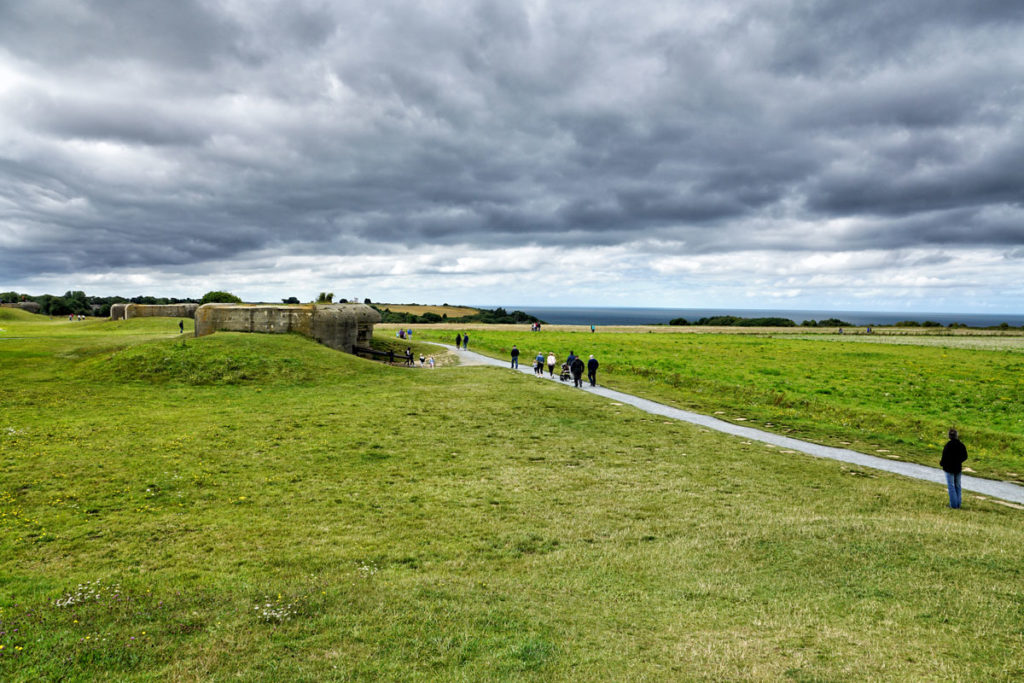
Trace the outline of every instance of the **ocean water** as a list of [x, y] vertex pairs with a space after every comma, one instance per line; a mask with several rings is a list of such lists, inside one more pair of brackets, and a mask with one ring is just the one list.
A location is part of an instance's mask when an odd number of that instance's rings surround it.
[[962, 323], [972, 327], [997, 326], [1004, 322], [1013, 327], [1024, 327], [1024, 313], [1013, 314], [908, 312], [840, 311], [820, 311], [769, 309], [685, 309], [651, 308], [575, 307], [553, 307], [502, 305], [507, 311], [520, 310], [551, 324], [596, 325], [645, 325], [666, 324], [673, 318], [683, 318], [692, 323], [701, 318], [726, 315], [748, 318], [777, 317], [790, 319], [799, 325], [804, 320], [819, 320], [837, 318], [858, 326], [870, 325], [889, 326], [901, 321], [913, 320], [919, 322], [934, 321], [946, 326], [952, 323]]

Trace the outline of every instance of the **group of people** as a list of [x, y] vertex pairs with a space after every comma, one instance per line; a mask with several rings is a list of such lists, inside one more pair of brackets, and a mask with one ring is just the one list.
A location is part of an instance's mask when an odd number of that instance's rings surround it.
[[[596, 385], [596, 375], [600, 364], [591, 353], [588, 360], [585, 364], [581, 357], [577, 356], [571, 349], [566, 360], [562, 363], [560, 377], [567, 380], [571, 375], [575, 387], [582, 387], [582, 376], [585, 367], [591, 387]], [[553, 351], [545, 355], [542, 351], [537, 354], [534, 363], [534, 373], [538, 376], [542, 376], [546, 364], [550, 377], [554, 377], [554, 370], [557, 364], [557, 357]], [[511, 368], [516, 370], [519, 366], [518, 360], [520, 352], [516, 345], [512, 346], [511, 353]]]
[[[423, 353], [419, 353], [419, 366], [422, 367], [427, 364], [431, 369], [435, 369], [435, 360], [433, 356], [426, 357]], [[405, 349], [405, 364], [411, 367], [415, 367], [414, 357], [410, 346]]]
[[408, 330], [399, 328], [396, 332], [396, 337], [402, 339], [407, 339], [411, 340], [413, 335], [413, 331], [410, 327]]
[[464, 350], [468, 349], [469, 336], [468, 332], [464, 334], [457, 333], [455, 340], [455, 348], [457, 349], [461, 348]]

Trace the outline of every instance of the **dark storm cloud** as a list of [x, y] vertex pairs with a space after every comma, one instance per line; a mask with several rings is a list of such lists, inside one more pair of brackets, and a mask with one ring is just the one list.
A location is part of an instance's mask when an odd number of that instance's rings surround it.
[[201, 143], [204, 134], [201, 127], [189, 121], [169, 116], [157, 109], [146, 104], [133, 101], [116, 102], [89, 96], [76, 98], [53, 96], [40, 92], [23, 92], [20, 97], [11, 97], [10, 110], [29, 124], [35, 131], [63, 138], [105, 140], [144, 145], [184, 145]]
[[355, 255], [392, 247], [624, 244], [655, 240], [687, 253], [715, 253], [744, 248], [842, 250], [966, 244], [1010, 248], [1024, 244], [1021, 226], [1024, 81], [1024, 8], [1008, 2], [842, 2], [656, 3], [520, 4], [515, 2], [342, 4], [290, 2], [246, 3], [35, 0], [0, 3], [0, 89], [0, 227], [0, 272], [12, 280], [43, 272], [224, 262], [260, 251]]
[[210, 67], [215, 57], [229, 53], [237, 40], [236, 29], [219, 14], [207, 10], [204, 3], [188, 0], [169, 2], [125, 0], [76, 0], [72, 2], [53, 0], [10, 0], [0, 4], [0, 45], [11, 53], [46, 67], [57, 68], [73, 68], [95, 62], [118, 61], [140, 61], [153, 62], [165, 67], [201, 69]]

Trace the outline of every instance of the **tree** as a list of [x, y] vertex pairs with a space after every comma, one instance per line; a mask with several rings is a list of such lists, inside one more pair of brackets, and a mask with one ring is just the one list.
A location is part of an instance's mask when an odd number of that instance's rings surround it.
[[320, 292], [318, 296], [317, 303], [333, 303], [334, 294], [333, 292]]
[[301, 304], [300, 300], [296, 296], [292, 296], [285, 299], [282, 299], [282, 303], [287, 304]]
[[75, 312], [70, 302], [66, 298], [49, 295], [43, 295], [41, 303], [42, 307], [41, 312], [47, 315], [62, 316], [71, 314]]
[[200, 301], [199, 304], [214, 303], [242, 303], [241, 299], [230, 293], [223, 291], [210, 291], [205, 294]]

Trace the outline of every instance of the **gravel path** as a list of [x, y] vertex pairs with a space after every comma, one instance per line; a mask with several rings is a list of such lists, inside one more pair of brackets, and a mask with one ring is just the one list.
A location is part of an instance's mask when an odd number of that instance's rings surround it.
[[[831, 459], [940, 484], [945, 487], [945, 476], [942, 469], [872, 456], [851, 450], [820, 445], [748, 427], [737, 425], [708, 416], [679, 409], [600, 386], [592, 387], [585, 381], [583, 390], [626, 404], [631, 405], [649, 413], [702, 426], [735, 436], [818, 457]], [[1024, 506], [1024, 487], [1013, 483], [974, 477], [965, 474], [962, 478], [962, 490], [989, 496]], [[440, 344], [457, 352], [462, 365], [488, 365], [509, 368], [511, 363], [466, 350], [455, 350], [453, 346]], [[518, 371], [531, 375], [533, 358], [524, 356]], [[561, 383], [557, 377], [549, 378], [545, 371], [544, 379]]]

